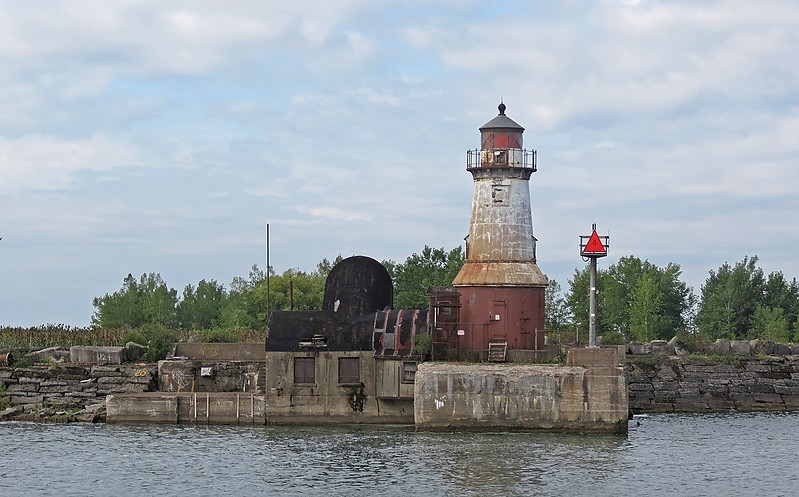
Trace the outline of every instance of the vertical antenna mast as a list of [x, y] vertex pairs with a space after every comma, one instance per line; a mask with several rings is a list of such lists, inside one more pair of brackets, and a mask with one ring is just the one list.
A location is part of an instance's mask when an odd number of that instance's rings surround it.
[[268, 331], [270, 312], [270, 228], [268, 222], [266, 225], [266, 281], [267, 285], [266, 304], [266, 326]]

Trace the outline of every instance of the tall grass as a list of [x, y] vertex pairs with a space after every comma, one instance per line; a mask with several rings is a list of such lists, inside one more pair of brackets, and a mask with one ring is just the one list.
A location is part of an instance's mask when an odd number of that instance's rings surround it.
[[[35, 350], [55, 346], [68, 347], [76, 345], [115, 346], [124, 345], [125, 339], [135, 331], [127, 328], [117, 329], [80, 328], [63, 325], [49, 324], [36, 327], [25, 328], [0, 326], [0, 349], [13, 350]], [[225, 335], [231, 341], [256, 343], [264, 340], [264, 330], [225, 330]], [[201, 342], [208, 331], [171, 330], [179, 341], [188, 341], [194, 336]]]

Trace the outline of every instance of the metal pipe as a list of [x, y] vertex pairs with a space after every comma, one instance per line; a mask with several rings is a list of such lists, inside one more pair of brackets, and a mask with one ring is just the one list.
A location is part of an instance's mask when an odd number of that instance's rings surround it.
[[590, 280], [589, 303], [589, 347], [596, 347], [596, 284], [597, 262], [597, 257], [590, 257]]
[[13, 365], [15, 360], [12, 353], [8, 352], [9, 353], [0, 353], [0, 365], [4, 365], [11, 366]]

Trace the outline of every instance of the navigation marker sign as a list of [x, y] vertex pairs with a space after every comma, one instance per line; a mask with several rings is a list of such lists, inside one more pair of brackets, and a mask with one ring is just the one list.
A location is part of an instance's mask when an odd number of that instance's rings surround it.
[[595, 229], [593, 231], [588, 240], [582, 251], [582, 256], [603, 256], [607, 255], [607, 250], [600, 239]]
[[607, 256], [609, 247], [609, 236], [598, 236], [596, 229], [596, 224], [592, 224], [592, 235], [580, 235], [580, 255], [586, 259], [594, 259]]
[[599, 236], [596, 231], [596, 224], [592, 224], [592, 232], [590, 236], [580, 236], [580, 253], [584, 260], [590, 263], [589, 275], [590, 279], [589, 284], [589, 348], [596, 347], [596, 290], [597, 268], [597, 259], [606, 256], [609, 246], [609, 236]]

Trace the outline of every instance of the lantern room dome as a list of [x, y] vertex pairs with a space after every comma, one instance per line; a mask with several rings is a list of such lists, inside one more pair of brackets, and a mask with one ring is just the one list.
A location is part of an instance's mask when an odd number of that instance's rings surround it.
[[499, 129], [510, 130], [524, 131], [523, 127], [505, 115], [506, 107], [504, 103], [500, 103], [498, 107], [499, 113], [496, 117], [479, 128], [480, 131], [493, 130]]

